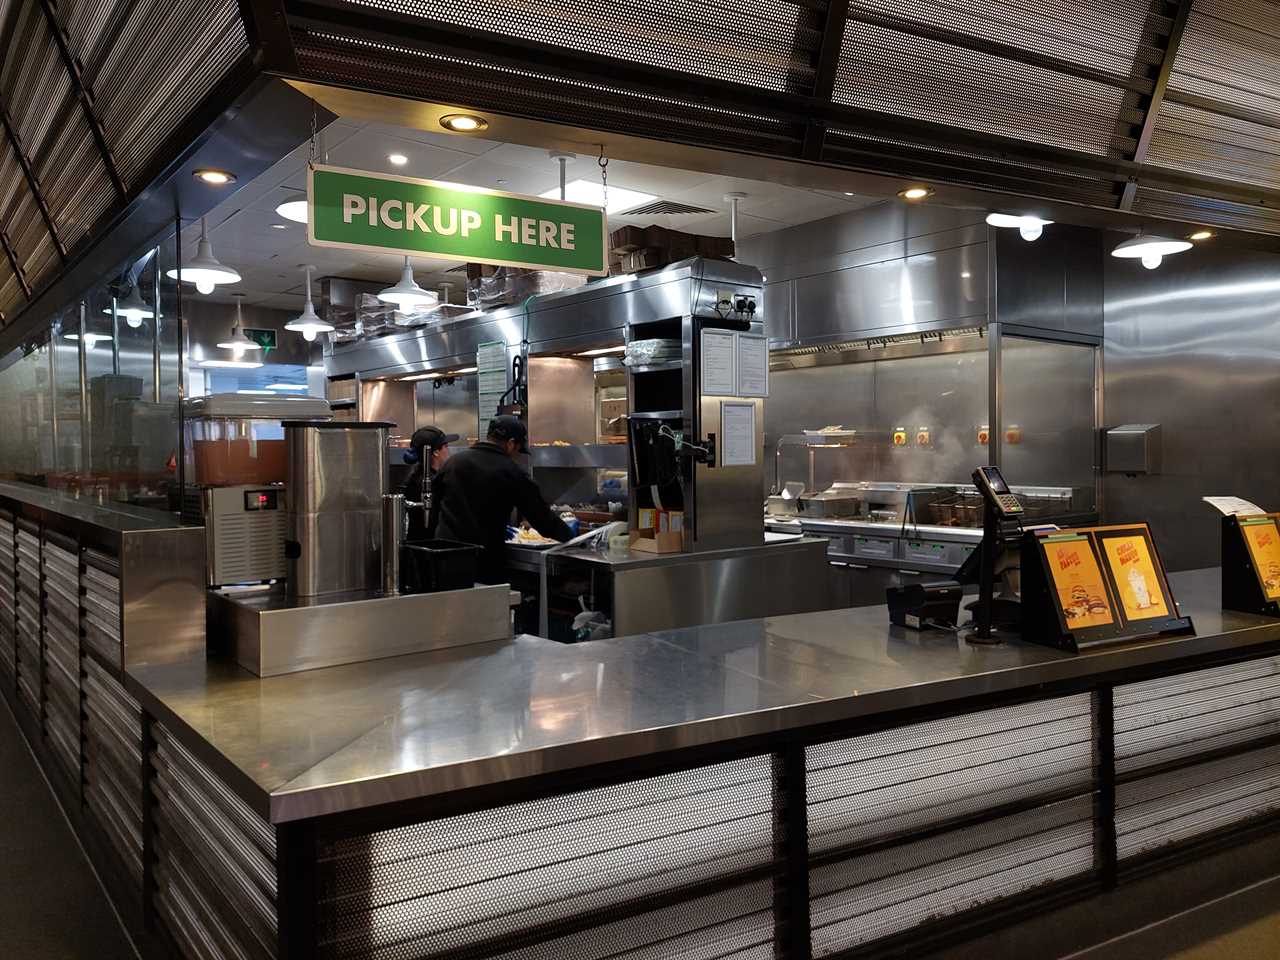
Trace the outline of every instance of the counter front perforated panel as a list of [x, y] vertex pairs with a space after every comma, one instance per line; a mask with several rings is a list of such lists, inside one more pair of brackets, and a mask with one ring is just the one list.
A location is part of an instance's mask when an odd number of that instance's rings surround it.
[[[324, 843], [320, 856], [322, 958], [374, 957], [395, 960], [423, 957], [553, 957], [575, 960], [705, 957], [708, 941], [724, 944], [717, 957], [740, 959], [772, 956], [774, 936], [768, 884], [746, 883], [726, 892], [685, 900], [610, 924], [612, 937], [573, 928], [578, 916], [646, 901], [772, 863], [774, 834], [771, 757], [760, 756]], [[534, 949], [503, 944], [531, 926], [551, 930], [559, 925], [565, 930]]]
[[16, 682], [17, 674], [16, 627], [16, 594], [15, 571], [16, 557], [15, 528], [12, 515], [5, 511], [0, 511], [0, 680], [10, 689]]
[[141, 885], [143, 848], [142, 779], [142, 724], [141, 707], [112, 674], [91, 658], [85, 657], [84, 706], [85, 752], [84, 759], [85, 803], [105, 834], [125, 870]]
[[152, 797], [155, 803], [156, 908], [188, 956], [209, 960], [232, 957], [259, 960], [277, 956], [276, 893], [276, 847], [274, 830], [218, 780], [212, 772], [157, 724], [153, 727], [156, 745], [152, 758]]
[[79, 785], [81, 772], [81, 679], [79, 615], [79, 568], [78, 547], [47, 533], [43, 543], [42, 563], [44, 592], [43, 628], [46, 707], [46, 732], [71, 781]]

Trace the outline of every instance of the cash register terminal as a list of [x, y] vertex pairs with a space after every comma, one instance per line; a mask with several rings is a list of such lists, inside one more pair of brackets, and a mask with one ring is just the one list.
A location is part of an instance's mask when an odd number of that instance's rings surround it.
[[1023, 514], [1024, 509], [1005, 481], [998, 467], [994, 466], [978, 467], [973, 474], [973, 479], [988, 506], [995, 510], [999, 516], [1008, 518]]
[[[1016, 591], [1024, 508], [1011, 490], [997, 466], [978, 467], [971, 476], [984, 501], [983, 541], [958, 572], [957, 579], [964, 583], [979, 583], [979, 598], [969, 607], [974, 613], [973, 629], [965, 635], [968, 642], [980, 644], [1000, 643], [1007, 636], [1015, 636], [1020, 632], [1021, 610]], [[1008, 589], [996, 595], [997, 575]]]

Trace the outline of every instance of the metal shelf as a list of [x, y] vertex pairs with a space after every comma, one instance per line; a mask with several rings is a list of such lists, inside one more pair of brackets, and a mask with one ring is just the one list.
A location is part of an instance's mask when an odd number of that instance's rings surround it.
[[632, 374], [641, 374], [667, 372], [683, 369], [684, 365], [682, 360], [676, 361], [668, 361], [650, 364], [629, 366], [627, 368]]
[[629, 419], [683, 419], [685, 415], [684, 409], [676, 409], [674, 410], [635, 412], [628, 414]]

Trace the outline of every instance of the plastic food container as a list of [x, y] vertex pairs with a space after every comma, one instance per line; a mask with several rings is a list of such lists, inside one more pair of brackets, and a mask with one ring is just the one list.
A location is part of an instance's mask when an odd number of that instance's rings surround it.
[[470, 588], [475, 585], [481, 548], [475, 545], [452, 541], [435, 539], [429, 540], [408, 541], [402, 544], [401, 565], [402, 591], [406, 593], [425, 593]]
[[325, 399], [306, 397], [253, 397], [231, 394], [220, 394], [192, 399], [187, 403], [185, 417], [185, 444], [189, 476], [194, 484], [205, 487], [218, 487], [283, 483], [287, 476], [287, 450], [282, 420], [331, 420], [329, 403]]

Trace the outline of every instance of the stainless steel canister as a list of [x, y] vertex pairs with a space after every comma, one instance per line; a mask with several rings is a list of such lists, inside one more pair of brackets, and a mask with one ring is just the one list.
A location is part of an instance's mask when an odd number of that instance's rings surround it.
[[293, 596], [308, 597], [355, 591], [378, 591], [382, 584], [382, 498], [386, 491], [388, 472], [387, 436], [390, 424], [379, 422], [315, 422], [289, 421], [284, 424], [288, 453], [288, 587]]

